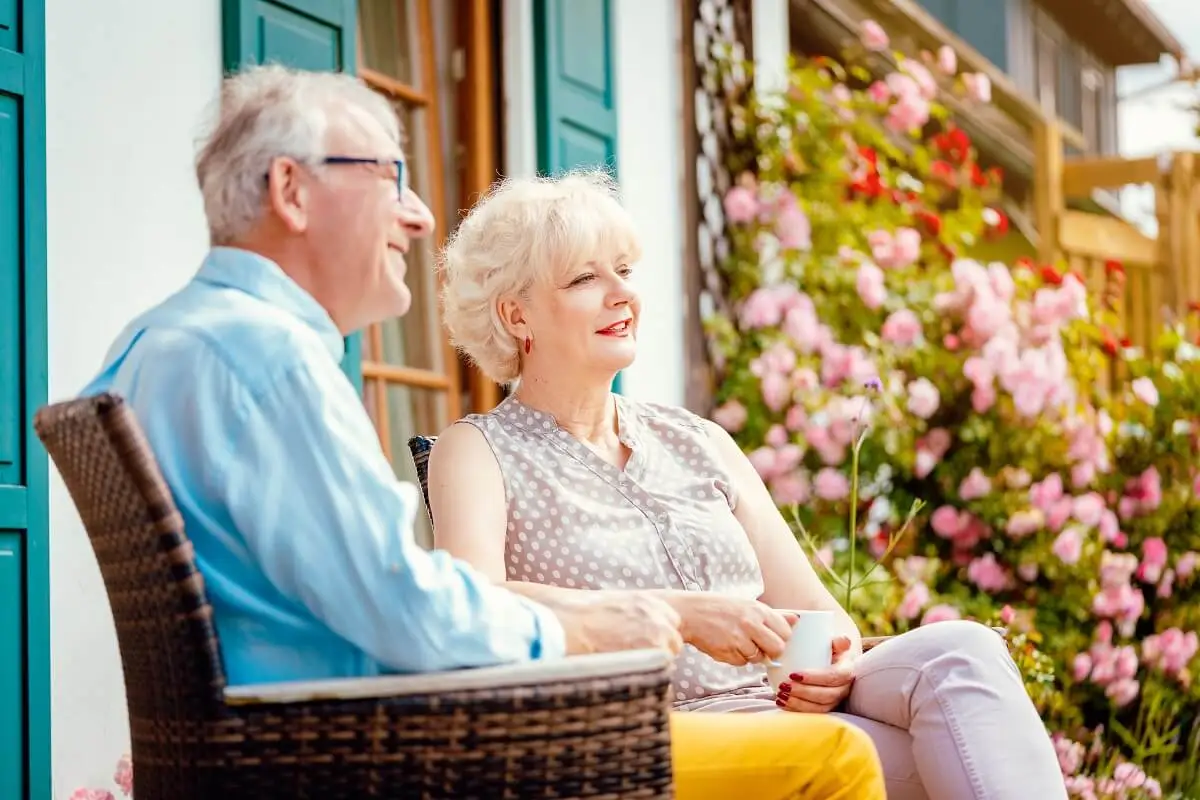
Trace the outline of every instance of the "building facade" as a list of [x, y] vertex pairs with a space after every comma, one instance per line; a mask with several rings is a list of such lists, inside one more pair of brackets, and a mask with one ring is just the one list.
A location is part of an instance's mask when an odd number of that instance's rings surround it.
[[[404, 123], [414, 185], [436, 213], [439, 236], [411, 254], [412, 314], [353, 337], [347, 364], [400, 478], [412, 477], [405, 441], [413, 434], [435, 432], [463, 413], [489, 408], [502, 393], [451, 351], [438, 321], [432, 252], [460, 215], [497, 175], [526, 175], [584, 164], [605, 164], [615, 171], [644, 239], [645, 255], [638, 279], [644, 305], [638, 361], [620, 376], [619, 390], [633, 397], [706, 408], [708, 372], [698, 317], [722, 246], [720, 198], [729, 181], [720, 168], [722, 125], [715, 89], [704, 84], [703, 65], [714, 43], [736, 43], [755, 59], [757, 80], [779, 82], [789, 52], [819, 6], [845, 14], [845, 0], [254, 0], [123, 0], [119, 2], [0, 0], [0, 798], [65, 798], [78, 786], [110, 786], [113, 768], [129, 741], [119, 654], [100, 573], [70, 498], [32, 435], [31, 416], [43, 403], [72, 396], [91, 378], [109, 343], [127, 320], [188, 281], [208, 248], [203, 211], [192, 168], [196, 140], [223, 73], [250, 62], [274, 60], [302, 67], [353, 71], [394, 102]], [[971, 18], [964, 10], [937, 10], [952, 28]]]

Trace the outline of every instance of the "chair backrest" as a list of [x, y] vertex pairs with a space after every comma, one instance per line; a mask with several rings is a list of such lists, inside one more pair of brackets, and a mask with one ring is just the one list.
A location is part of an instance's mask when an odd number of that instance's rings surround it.
[[226, 680], [210, 606], [181, 517], [132, 409], [119, 396], [104, 394], [48, 406], [37, 412], [33, 426], [63, 478], [80, 515], [99, 565], [116, 625], [132, 727], [154, 726], [163, 731], [212, 718], [221, 706]]
[[437, 438], [436, 436], [414, 436], [407, 441], [415, 466], [418, 480], [431, 525], [433, 524], [432, 511], [429, 505], [428, 486], [428, 458]]

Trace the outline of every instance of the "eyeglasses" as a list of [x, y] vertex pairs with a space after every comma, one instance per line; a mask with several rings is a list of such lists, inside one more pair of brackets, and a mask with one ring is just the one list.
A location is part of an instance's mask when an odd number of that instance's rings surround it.
[[[398, 159], [382, 159], [342, 156], [328, 156], [321, 159], [319, 163], [326, 165], [361, 165], [394, 167], [396, 174], [395, 180], [399, 199], [403, 200], [407, 187], [407, 177], [404, 160]], [[269, 173], [264, 175], [264, 179], [269, 179]]]
[[402, 159], [379, 159], [343, 156], [329, 156], [322, 159], [322, 163], [328, 165], [361, 165], [390, 166], [396, 169], [396, 184], [399, 198], [403, 198], [407, 187], [405, 163]]

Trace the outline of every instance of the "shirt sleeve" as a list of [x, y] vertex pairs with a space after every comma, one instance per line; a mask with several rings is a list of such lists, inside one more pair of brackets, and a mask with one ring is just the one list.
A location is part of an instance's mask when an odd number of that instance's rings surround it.
[[[251, 394], [230, 375], [199, 383], [201, 395], [186, 403], [192, 433], [181, 436], [203, 451], [199, 460], [207, 465], [209, 492], [220, 498], [247, 550], [277, 588], [390, 671], [421, 672], [561, 657], [565, 651], [565, 636], [557, 617], [546, 607], [501, 588], [466, 564], [441, 551], [426, 551], [414, 540], [414, 514], [424, 513], [416, 486], [397, 480], [359, 397], [330, 358], [328, 366], [308, 359], [264, 381], [266, 388]], [[191, 362], [189, 370], [204, 369], [204, 364]]]

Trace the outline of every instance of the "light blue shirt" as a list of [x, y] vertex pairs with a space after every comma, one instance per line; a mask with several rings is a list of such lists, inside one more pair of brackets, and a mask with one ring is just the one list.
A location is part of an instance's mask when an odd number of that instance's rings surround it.
[[415, 513], [424, 513], [416, 486], [397, 481], [359, 396], [339, 366], [344, 350], [343, 338], [323, 308], [269, 260], [239, 249], [215, 248], [185, 288], [134, 320], [112, 345], [100, 374], [84, 390], [85, 396], [108, 390], [124, 397], [138, 417], [183, 516], [210, 597], [230, 684], [423, 672], [562, 656], [566, 644], [563, 630], [551, 611], [497, 586], [465, 564], [416, 544], [412, 529]]

